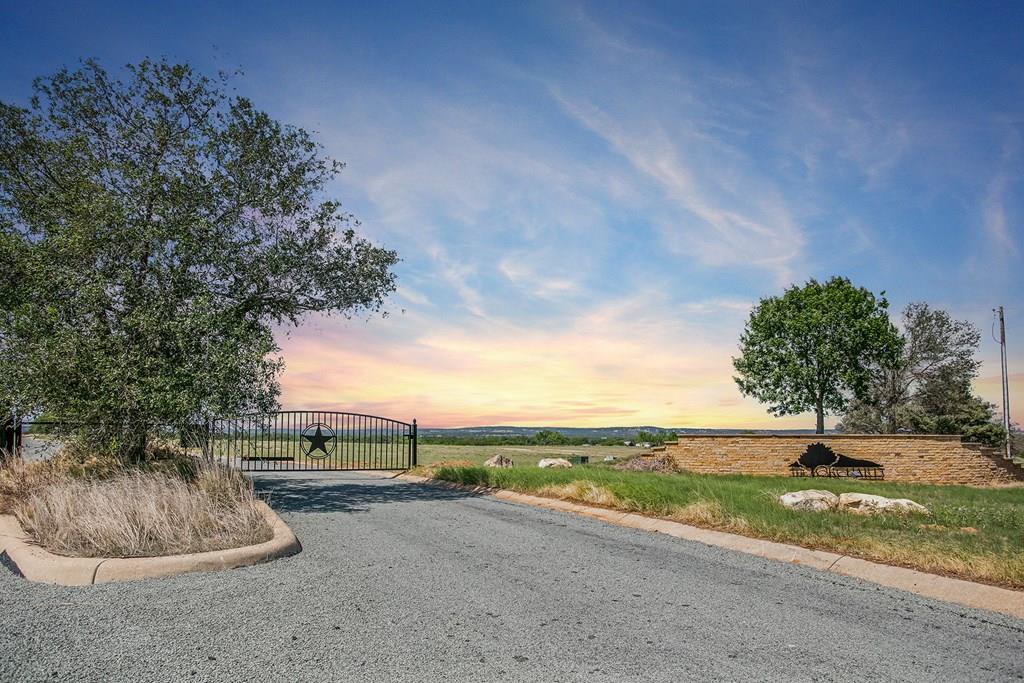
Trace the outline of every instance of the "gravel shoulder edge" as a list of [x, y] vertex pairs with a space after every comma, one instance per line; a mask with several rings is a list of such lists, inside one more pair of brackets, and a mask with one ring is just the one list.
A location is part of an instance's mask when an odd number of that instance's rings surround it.
[[76, 586], [168, 576], [197, 571], [215, 571], [252, 565], [295, 554], [301, 550], [301, 545], [292, 531], [274, 510], [260, 500], [258, 505], [273, 534], [271, 540], [255, 545], [207, 552], [156, 557], [128, 558], [79, 558], [56, 555], [34, 544], [13, 515], [0, 515], [0, 561], [29, 581], [68, 586]]
[[531, 495], [508, 490], [467, 486], [401, 473], [383, 475], [409, 482], [469, 490], [505, 501], [582, 515], [621, 526], [665, 534], [674, 537], [762, 557], [767, 559], [795, 564], [850, 577], [959, 605], [1000, 613], [1024, 619], [1024, 592], [879, 563], [825, 551], [812, 550], [798, 546], [705, 529], [671, 521], [561, 500]]

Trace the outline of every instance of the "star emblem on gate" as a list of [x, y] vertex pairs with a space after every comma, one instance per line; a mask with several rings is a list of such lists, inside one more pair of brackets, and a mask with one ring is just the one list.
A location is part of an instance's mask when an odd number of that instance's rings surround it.
[[332, 455], [336, 447], [336, 436], [334, 430], [329, 426], [320, 422], [309, 425], [301, 431], [300, 446], [303, 454], [308, 457], [318, 459], [323, 459]]

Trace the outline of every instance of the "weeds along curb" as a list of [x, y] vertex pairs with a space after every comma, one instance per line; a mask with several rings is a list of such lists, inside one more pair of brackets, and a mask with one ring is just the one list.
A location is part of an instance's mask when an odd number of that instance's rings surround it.
[[507, 490], [464, 485], [407, 474], [401, 474], [394, 477], [405, 481], [465, 490], [511, 502], [583, 515], [621, 526], [665, 534], [673, 537], [830, 572], [952, 603], [1024, 618], [1024, 592], [872, 562], [867, 560], [724, 532], [705, 529], [671, 521]]
[[252, 565], [295, 554], [301, 550], [301, 545], [291, 530], [279, 516], [265, 503], [258, 501], [257, 505], [272, 530], [272, 538], [266, 542], [244, 547], [198, 553], [153, 557], [131, 558], [74, 558], [53, 554], [32, 543], [13, 515], [0, 515], [0, 560], [21, 576], [33, 582], [73, 586], [86, 585], [169, 576], [192, 572], [223, 570]]

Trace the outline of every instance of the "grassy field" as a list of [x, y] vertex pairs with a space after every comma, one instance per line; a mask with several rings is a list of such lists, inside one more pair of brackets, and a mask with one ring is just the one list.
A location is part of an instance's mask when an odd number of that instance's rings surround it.
[[528, 446], [524, 445], [508, 446], [491, 445], [485, 446], [450, 445], [426, 444], [420, 443], [418, 447], [418, 461], [420, 465], [430, 465], [438, 462], [460, 460], [482, 465], [485, 460], [499, 454], [512, 459], [517, 466], [535, 466], [539, 460], [544, 458], [567, 457], [572, 455], [589, 456], [591, 463], [598, 462], [608, 455], [623, 459], [642, 451], [638, 448], [623, 446]]
[[[382, 443], [366, 443], [337, 440], [331, 456], [323, 459], [304, 457], [300, 451], [298, 438], [270, 435], [255, 439], [223, 440], [215, 441], [212, 450], [215, 456], [235, 459], [257, 456], [289, 459], [316, 467], [331, 468], [400, 468], [405, 461], [406, 442], [399, 440]], [[498, 454], [510, 458], [519, 466], [535, 466], [541, 458], [566, 457], [574, 455], [589, 456], [591, 462], [599, 462], [609, 455], [622, 459], [641, 452], [639, 448], [620, 446], [600, 446], [448, 445], [419, 443], [417, 451], [419, 465], [429, 465], [444, 461], [457, 461], [466, 465], [481, 465], [488, 459]], [[291, 463], [269, 463], [254, 467], [287, 468]]]
[[[460, 483], [496, 487], [595, 504], [775, 541], [792, 543], [893, 564], [1016, 588], [1024, 590], [1024, 488], [985, 489], [966, 487], [834, 480], [627, 472], [598, 465], [562, 470], [546, 470], [519, 466], [503, 470], [478, 467], [431, 467], [433, 477]], [[793, 511], [776, 503], [780, 493], [809, 488], [825, 489], [838, 493], [856, 491], [914, 500], [930, 508], [930, 515], [895, 515], [862, 516], [840, 511], [817, 513]]]

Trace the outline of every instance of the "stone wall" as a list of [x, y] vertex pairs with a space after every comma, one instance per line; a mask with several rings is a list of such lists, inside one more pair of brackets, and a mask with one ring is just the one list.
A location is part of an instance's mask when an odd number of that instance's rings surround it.
[[873, 461], [885, 467], [884, 480], [947, 484], [992, 485], [1024, 480], [1024, 469], [1003, 460], [998, 450], [971, 443], [962, 442], [959, 436], [935, 435], [813, 435], [717, 434], [713, 435], [680, 435], [677, 442], [666, 444], [665, 451], [683, 468], [696, 473], [790, 476], [789, 466], [813, 443], [824, 443], [837, 453], [854, 458]]

